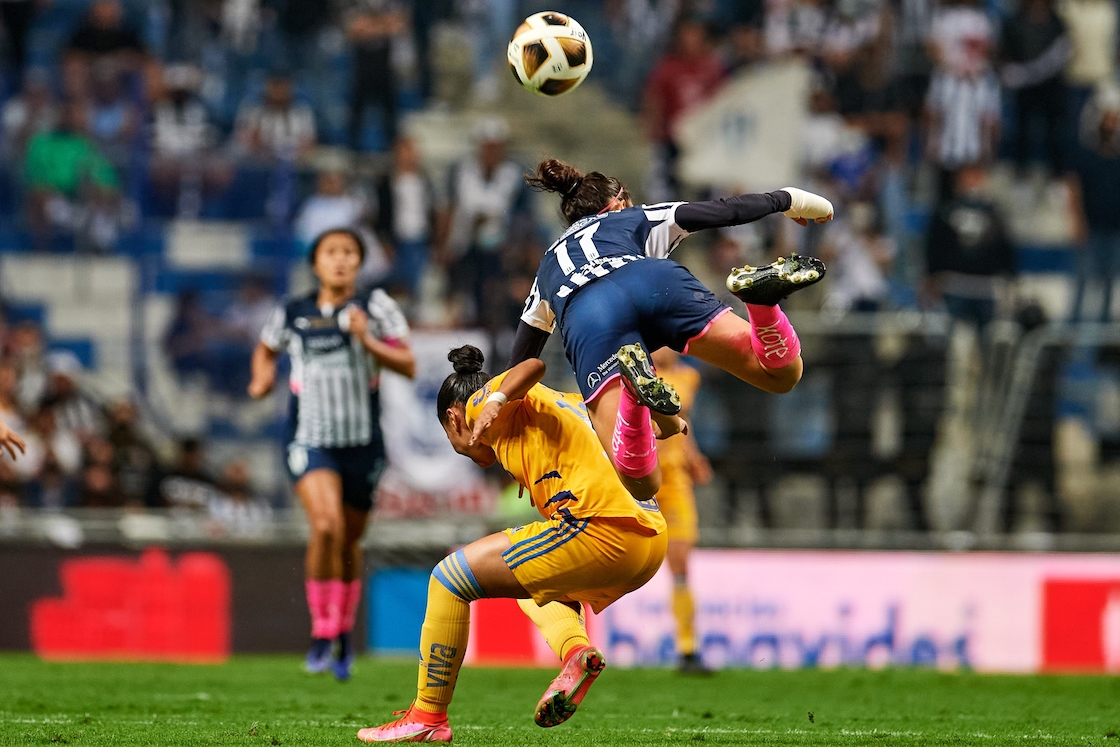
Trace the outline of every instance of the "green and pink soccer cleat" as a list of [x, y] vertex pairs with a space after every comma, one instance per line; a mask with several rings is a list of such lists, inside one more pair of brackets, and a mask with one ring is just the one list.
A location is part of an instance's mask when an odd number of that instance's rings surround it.
[[537, 725], [543, 727], [553, 727], [566, 721], [574, 714], [595, 680], [605, 668], [606, 662], [602, 652], [592, 646], [582, 646], [571, 651], [565, 660], [559, 675], [553, 680], [538, 704], [534, 719]]
[[[414, 715], [414, 706], [402, 711], [396, 711], [393, 715], [401, 715], [399, 719], [380, 726], [362, 729], [356, 734], [359, 740], [368, 743], [442, 742], [450, 743], [452, 739], [452, 732], [446, 716], [434, 723], [429, 723], [432, 719]], [[436, 714], [426, 714], [432, 717]]]

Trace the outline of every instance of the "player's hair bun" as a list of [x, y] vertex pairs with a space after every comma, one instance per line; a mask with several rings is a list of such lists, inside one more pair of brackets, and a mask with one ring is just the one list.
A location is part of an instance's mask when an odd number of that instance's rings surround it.
[[538, 165], [536, 175], [527, 177], [527, 182], [531, 185], [547, 191], [559, 193], [565, 198], [570, 197], [578, 189], [584, 178], [583, 174], [576, 168], [558, 159], [551, 158], [543, 161]]
[[533, 188], [561, 194], [561, 213], [570, 224], [583, 217], [596, 214], [623, 204], [630, 199], [629, 193], [618, 179], [596, 171], [585, 174], [569, 164], [553, 157], [540, 162], [535, 174], [526, 175], [526, 183]]
[[455, 373], [459, 375], [474, 374], [482, 371], [484, 362], [484, 356], [481, 350], [474, 346], [466, 345], [459, 348], [451, 350], [448, 354], [448, 359], [453, 365]]

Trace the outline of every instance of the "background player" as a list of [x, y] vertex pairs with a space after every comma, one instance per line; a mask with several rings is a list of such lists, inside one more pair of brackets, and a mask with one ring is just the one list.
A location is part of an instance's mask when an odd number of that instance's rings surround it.
[[770, 393], [791, 391], [802, 375], [799, 340], [777, 303], [791, 292], [819, 281], [826, 269], [813, 257], [781, 259], [766, 267], [733, 269], [727, 287], [748, 305], [749, 323], [735, 315], [683, 267], [665, 259], [693, 231], [744, 224], [779, 211], [802, 224], [832, 220], [834, 210], [827, 199], [795, 188], [702, 202], [680, 202], [634, 207], [627, 189], [618, 179], [594, 171], [586, 175], [560, 160], [541, 161], [529, 185], [561, 194], [561, 211], [569, 227], [543, 257], [515, 338], [511, 365], [540, 354], [549, 335], [559, 324], [567, 357], [572, 364], [595, 430], [628, 490], [638, 499], [650, 499], [662, 483], [650, 419], [651, 410], [663, 435], [671, 435], [681, 428], [679, 399], [655, 376], [645, 351], [664, 346], [696, 356]]
[[[372, 504], [372, 493], [384, 465], [385, 453], [379, 420], [378, 373], [382, 366], [410, 378], [415, 374], [415, 359], [407, 343], [408, 325], [396, 303], [381, 289], [357, 293], [356, 282], [366, 251], [360, 237], [350, 230], [329, 230], [315, 240], [309, 258], [321, 286], [315, 293], [284, 303], [272, 314], [253, 356], [249, 394], [257, 399], [269, 393], [275, 382], [277, 357], [287, 351], [292, 359], [290, 433], [286, 465], [312, 529], [306, 556], [306, 593], [312, 621], [312, 644], [305, 663], [309, 672], [320, 673], [330, 668], [341, 681], [349, 678], [352, 656], [350, 637], [361, 595], [361, 539]], [[330, 652], [335, 639], [339, 644], [333, 660]]]
[[[680, 671], [686, 673], [703, 673], [708, 671], [696, 651], [693, 597], [688, 584], [688, 560], [698, 538], [698, 523], [693, 484], [707, 484], [712, 476], [711, 466], [698, 447], [692, 433], [685, 433], [679, 436], [657, 441], [658, 460], [662, 471], [662, 484], [656, 499], [666, 521], [668, 541], [666, 560], [673, 577], [672, 608], [677, 624], [677, 647]], [[651, 355], [659, 376], [677, 392], [681, 403], [681, 417], [687, 420], [700, 385], [700, 374], [696, 369], [682, 362], [679, 354], [668, 348], [660, 348]]]
[[589, 425], [578, 395], [559, 393], [539, 384], [545, 370], [543, 362], [532, 358], [493, 379], [482, 371], [483, 355], [477, 348], [465, 346], [448, 354], [456, 372], [446, 378], [437, 397], [438, 416], [454, 449], [486, 468], [498, 461], [528, 493], [544, 520], [484, 537], [441, 561], [432, 572], [421, 640], [417, 698], [399, 720], [358, 732], [359, 739], [370, 742], [453, 740], [446, 713], [467, 647], [471, 601], [485, 597], [516, 598], [564, 664], [536, 707], [535, 722], [542, 727], [556, 726], [571, 716], [606, 663], [601, 652], [590, 646], [581, 612], [584, 603], [597, 612], [651, 579], [663, 561], [666, 545], [665, 522], [655, 502], [638, 502], [623, 488]]

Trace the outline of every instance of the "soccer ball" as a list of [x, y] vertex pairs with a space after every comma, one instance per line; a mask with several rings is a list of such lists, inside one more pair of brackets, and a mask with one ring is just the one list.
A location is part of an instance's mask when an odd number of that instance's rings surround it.
[[554, 11], [545, 11], [529, 16], [517, 29], [507, 48], [507, 58], [514, 75], [521, 85], [536, 94], [552, 97], [562, 95], [574, 89], [586, 78], [592, 67], [593, 57], [591, 41], [582, 26], [570, 16]]

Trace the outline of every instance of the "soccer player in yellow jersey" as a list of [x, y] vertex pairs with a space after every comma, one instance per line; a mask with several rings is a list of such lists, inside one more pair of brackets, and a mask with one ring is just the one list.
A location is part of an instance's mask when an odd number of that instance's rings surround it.
[[543, 728], [557, 725], [570, 718], [605, 665], [603, 654], [589, 644], [582, 612], [584, 603], [598, 613], [625, 594], [644, 585], [659, 569], [667, 548], [666, 525], [656, 501], [636, 501], [623, 486], [593, 429], [579, 395], [559, 393], [540, 384], [545, 364], [534, 357], [493, 378], [482, 371], [483, 357], [479, 349], [467, 345], [448, 354], [455, 370], [444, 382], [437, 398], [437, 414], [454, 449], [485, 468], [498, 461], [526, 491], [544, 520], [490, 535], [445, 558], [434, 568], [429, 584], [426, 617], [422, 628], [417, 698], [399, 720], [357, 732], [363, 742], [450, 742], [453, 735], [446, 715], [467, 646], [471, 601], [486, 597], [515, 598], [564, 664], [537, 705], [534, 721]]
[[[682, 673], [704, 673], [708, 671], [696, 651], [693, 597], [688, 585], [688, 558], [698, 539], [698, 523], [693, 484], [706, 484], [712, 477], [711, 467], [699, 449], [691, 433], [687, 433], [657, 442], [657, 454], [662, 470], [662, 483], [656, 497], [667, 524], [668, 544], [666, 559], [673, 576], [672, 610], [677, 623], [677, 650], [680, 655], [679, 668]], [[700, 383], [700, 374], [696, 369], [681, 362], [679, 354], [667, 347], [654, 352], [652, 357], [658, 375], [678, 392], [682, 407], [680, 416], [687, 421]]]

